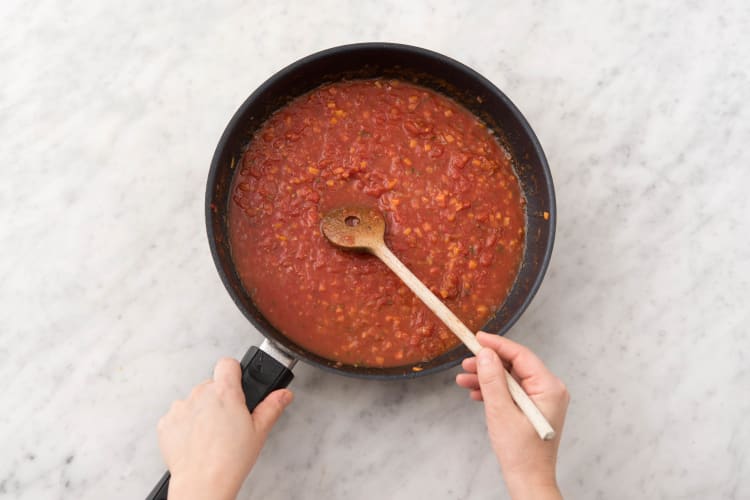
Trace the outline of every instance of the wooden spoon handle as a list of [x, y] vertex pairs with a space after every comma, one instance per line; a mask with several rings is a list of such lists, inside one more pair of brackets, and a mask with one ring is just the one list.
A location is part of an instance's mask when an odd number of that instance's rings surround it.
[[[475, 336], [447, 306], [430, 291], [390, 250], [384, 243], [370, 248], [371, 252], [387, 265], [464, 344], [476, 356], [482, 348]], [[544, 440], [550, 440], [554, 438], [555, 432], [544, 416], [518, 383], [508, 372], [504, 370], [509, 391], [512, 398], [527, 417], [539, 435]]]

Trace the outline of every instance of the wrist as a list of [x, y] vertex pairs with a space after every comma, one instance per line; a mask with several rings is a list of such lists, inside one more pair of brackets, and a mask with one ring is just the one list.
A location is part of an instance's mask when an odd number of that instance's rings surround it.
[[514, 475], [509, 477], [505, 477], [505, 481], [512, 500], [557, 500], [562, 498], [554, 473], [546, 475]]
[[512, 490], [509, 486], [509, 492], [512, 500], [561, 500], [563, 498], [557, 485], [526, 485]]
[[168, 500], [235, 500], [239, 487], [236, 488], [229, 484], [230, 480], [222, 481], [220, 477], [211, 478], [194, 475], [179, 474], [171, 476], [168, 491]]

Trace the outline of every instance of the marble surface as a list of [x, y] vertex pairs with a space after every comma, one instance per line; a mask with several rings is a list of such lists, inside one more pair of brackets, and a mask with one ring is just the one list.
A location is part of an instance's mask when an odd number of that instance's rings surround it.
[[[154, 425], [170, 403], [206, 377], [218, 356], [239, 356], [259, 338], [231, 302], [214, 271], [203, 227], [203, 192], [208, 163], [226, 122], [245, 97], [275, 70], [313, 51], [353, 41], [401, 41], [441, 51], [474, 67], [506, 91], [529, 119], [548, 155], [557, 188], [559, 220], [555, 254], [542, 290], [509, 336], [530, 346], [566, 381], [573, 396], [560, 454], [559, 481], [568, 498], [750, 499], [750, 335], [750, 247], [749, 243], [750, 123], [750, 7], [746, 1], [711, 2], [491, 2], [423, 1], [311, 2], [73, 2], [0, 2], [0, 207], [0, 498], [114, 499], [144, 497], [163, 470]], [[299, 365], [293, 386], [298, 398], [279, 423], [241, 494], [242, 499], [506, 498], [499, 470], [486, 440], [481, 408], [453, 385], [455, 370], [417, 381], [384, 383], [347, 379]]]

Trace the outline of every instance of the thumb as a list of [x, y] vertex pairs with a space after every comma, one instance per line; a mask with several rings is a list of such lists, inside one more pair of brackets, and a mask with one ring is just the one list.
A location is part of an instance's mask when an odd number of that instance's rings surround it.
[[257, 431], [267, 435], [286, 407], [293, 399], [293, 393], [286, 389], [280, 389], [271, 393], [259, 404], [255, 408], [251, 413]]
[[514, 405], [508, 390], [503, 364], [494, 350], [484, 347], [477, 356], [477, 374], [480, 387], [485, 406], [486, 415], [488, 419], [502, 415], [513, 409]]

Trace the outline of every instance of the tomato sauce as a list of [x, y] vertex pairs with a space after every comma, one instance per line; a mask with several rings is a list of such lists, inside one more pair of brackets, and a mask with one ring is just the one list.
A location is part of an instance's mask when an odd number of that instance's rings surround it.
[[454, 347], [459, 341], [378, 258], [337, 249], [326, 240], [319, 228], [321, 216], [331, 209], [345, 204], [376, 207], [384, 214], [387, 226], [385, 240], [391, 249], [473, 332], [480, 328], [504, 301], [517, 275], [524, 247], [525, 204], [509, 153], [478, 118], [452, 100], [433, 91], [401, 81], [376, 79], [327, 84], [298, 98], [276, 112], [256, 132], [245, 153], [233, 180], [228, 222], [233, 261], [247, 291], [263, 315], [286, 336], [304, 348], [326, 358], [354, 366], [397, 366], [427, 361]]

